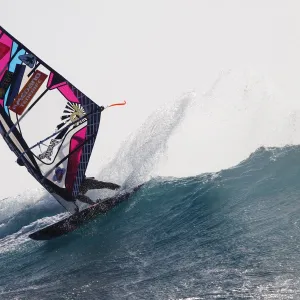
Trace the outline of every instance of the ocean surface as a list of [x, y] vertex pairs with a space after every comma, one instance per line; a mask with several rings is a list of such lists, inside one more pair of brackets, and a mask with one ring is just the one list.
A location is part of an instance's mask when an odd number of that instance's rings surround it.
[[215, 173], [208, 173], [186, 178], [156, 177], [146, 182], [145, 186], [129, 199], [105, 215], [101, 216], [72, 233], [54, 240], [37, 242], [27, 238], [30, 233], [62, 218], [67, 215], [54, 200], [42, 192], [33, 190], [13, 198], [2, 199], [0, 209], [0, 299], [117, 299], [166, 299], [170, 300], [223, 299], [300, 299], [300, 146], [288, 146], [283, 148], [260, 148], [235, 167]]

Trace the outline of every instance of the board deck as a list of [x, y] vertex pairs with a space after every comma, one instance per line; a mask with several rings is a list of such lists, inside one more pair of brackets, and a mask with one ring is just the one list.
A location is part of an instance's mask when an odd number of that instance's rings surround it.
[[34, 240], [49, 240], [66, 234], [75, 230], [85, 223], [93, 219], [100, 214], [104, 214], [119, 204], [129, 199], [131, 195], [138, 191], [142, 186], [141, 184], [130, 191], [120, 195], [116, 197], [108, 198], [85, 209], [78, 213], [74, 214], [69, 217], [62, 220], [58, 222], [41, 229], [29, 235], [30, 238]]

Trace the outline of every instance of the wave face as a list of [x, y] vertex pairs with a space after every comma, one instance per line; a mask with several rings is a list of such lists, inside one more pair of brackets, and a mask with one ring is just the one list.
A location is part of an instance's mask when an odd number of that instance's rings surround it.
[[63, 218], [65, 214], [50, 198], [37, 191], [27, 195], [2, 200], [0, 215], [0, 283], [0, 299], [193, 299], [295, 299], [299, 298], [300, 242], [299, 228], [300, 224], [300, 147], [291, 146], [282, 148], [260, 148], [237, 166], [217, 173], [209, 173], [187, 178], [166, 178], [158, 177], [150, 180], [131, 199], [76, 231], [53, 241], [37, 242], [29, 239], [27, 234]]

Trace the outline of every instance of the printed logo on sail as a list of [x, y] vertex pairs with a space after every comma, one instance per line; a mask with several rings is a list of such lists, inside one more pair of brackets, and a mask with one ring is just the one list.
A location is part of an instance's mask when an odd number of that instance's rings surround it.
[[36, 58], [33, 54], [29, 53], [28, 54], [20, 55], [18, 58], [26, 65], [31, 68], [33, 68], [36, 62]]
[[55, 182], [61, 183], [59, 182], [61, 182], [66, 171], [64, 168], [63, 168], [58, 167], [57, 169], [56, 167], [52, 180]]
[[0, 83], [0, 99], [3, 99], [12, 81], [13, 75], [14, 73], [7, 70], [6, 70], [4, 75]]
[[43, 159], [47, 158], [48, 160], [52, 160], [51, 159], [53, 152], [53, 151], [56, 145], [57, 146], [60, 142], [60, 140], [52, 139], [50, 142], [50, 144], [45, 152], [39, 155], [40, 160], [41, 159]]
[[9, 52], [10, 48], [10, 47], [0, 42], [0, 60]]
[[61, 118], [62, 122], [61, 123], [57, 125], [56, 130], [60, 130], [65, 127], [65, 131], [63, 132], [66, 132], [67, 128], [70, 128], [70, 123], [75, 124], [73, 125], [72, 126], [72, 130], [73, 129], [87, 121], [87, 118], [83, 117], [87, 114], [81, 104], [77, 103], [68, 102], [64, 109], [63, 114]]
[[34, 72], [34, 73], [18, 95], [17, 96], [10, 107], [8, 108], [12, 111], [13, 111], [19, 115], [21, 115], [24, 111], [29, 103], [33, 98], [47, 77], [47, 75], [38, 70]]

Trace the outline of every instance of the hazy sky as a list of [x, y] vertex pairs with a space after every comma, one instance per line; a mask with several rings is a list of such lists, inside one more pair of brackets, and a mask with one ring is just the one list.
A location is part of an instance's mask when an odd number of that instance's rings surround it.
[[[255, 0], [158, 0], [146, 1], [140, 0], [114, 1], [71, 0], [33, 1], [0, 0], [1, 10], [1, 25], [46, 62], [63, 75], [98, 104], [108, 104], [126, 99], [128, 103], [126, 107], [110, 109], [103, 113], [101, 128], [101, 137], [97, 142], [90, 169], [91, 174], [98, 171], [100, 165], [117, 151], [122, 141], [139, 127], [154, 110], [166, 102], [170, 104], [190, 90], [196, 91], [196, 105], [190, 110], [180, 128], [170, 141], [168, 153], [168, 162], [162, 167], [161, 174], [183, 176], [198, 174], [231, 166], [243, 159], [260, 145], [283, 145], [287, 143], [299, 143], [300, 137], [297, 121], [299, 116], [300, 102], [299, 68], [300, 64], [300, 38], [299, 1]], [[26, 171], [16, 165], [14, 156], [7, 148], [4, 141], [0, 141], [1, 186], [0, 197], [38, 186]], [[18, 182], [18, 186], [11, 187], [10, 182]]]

